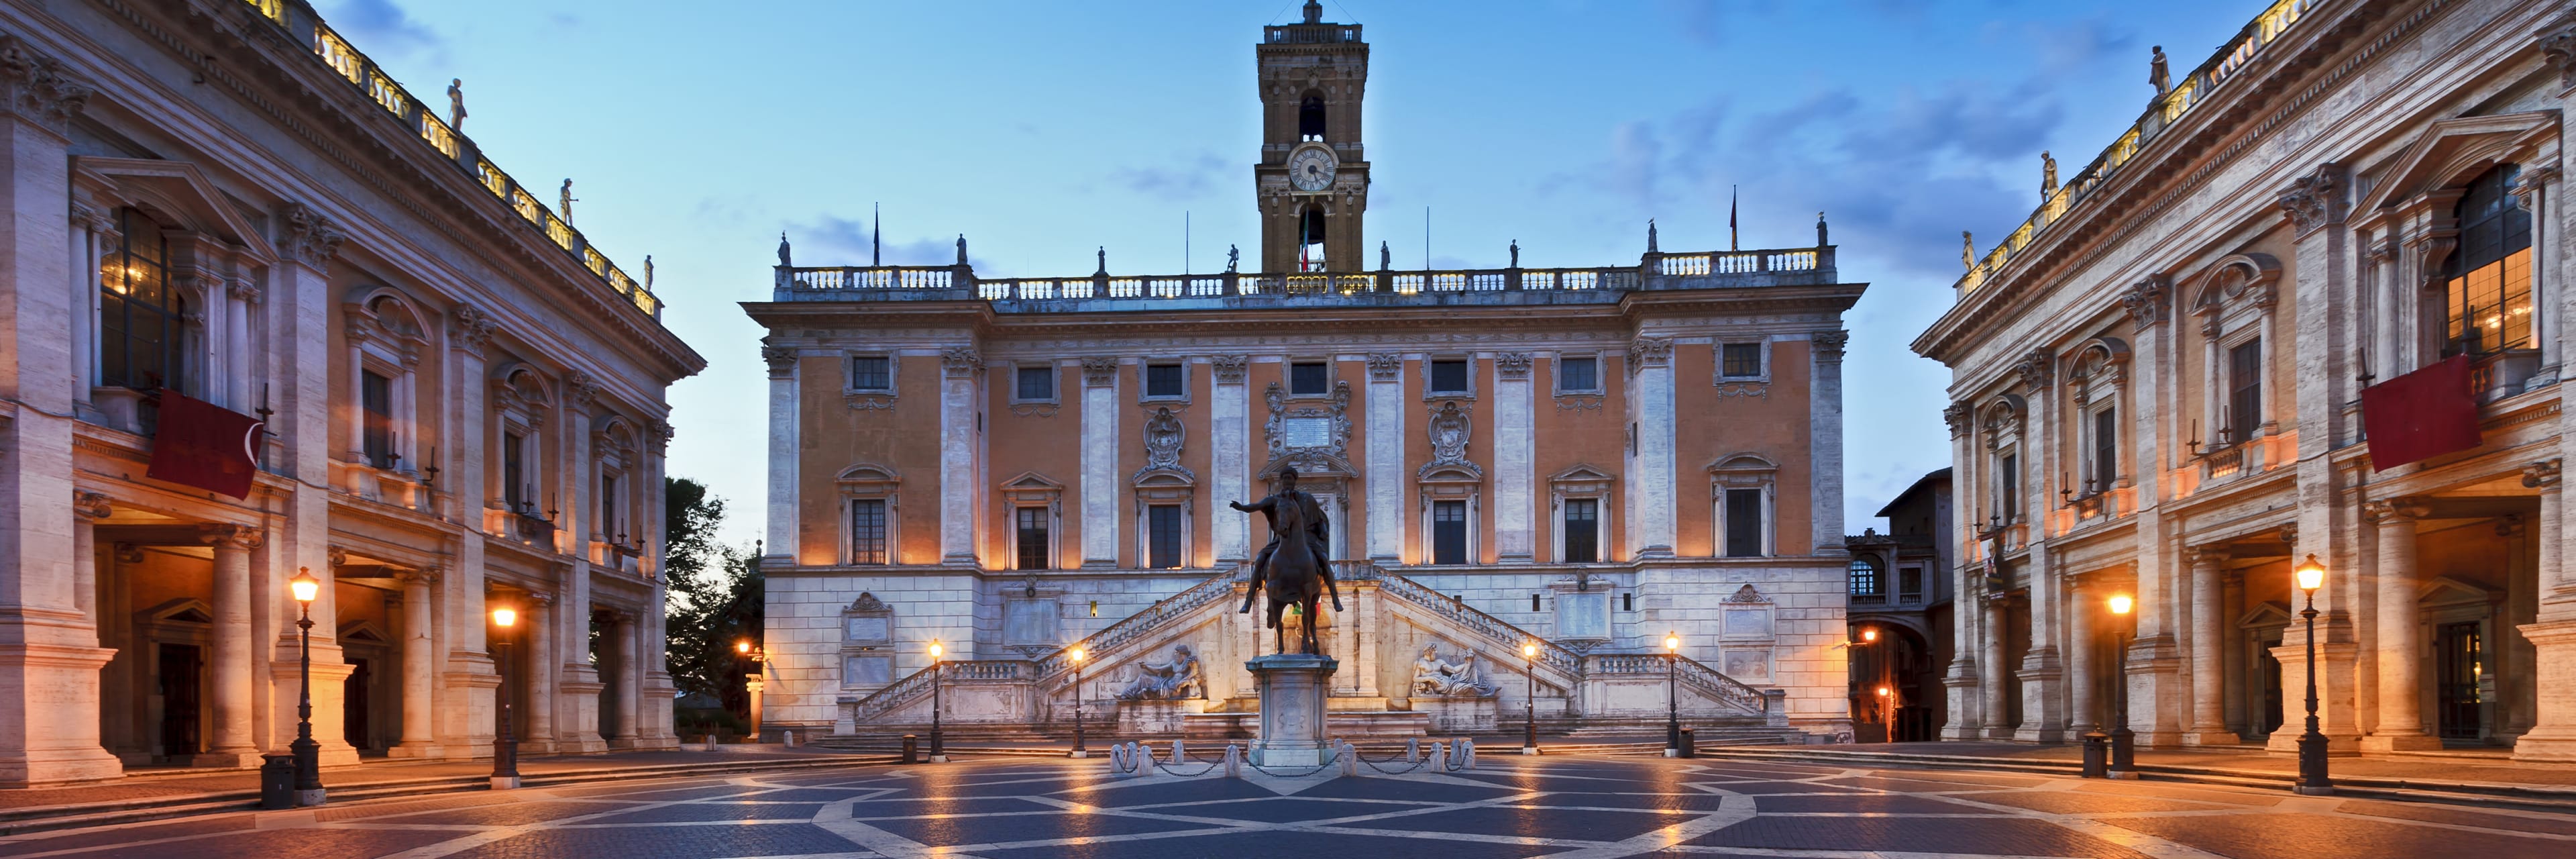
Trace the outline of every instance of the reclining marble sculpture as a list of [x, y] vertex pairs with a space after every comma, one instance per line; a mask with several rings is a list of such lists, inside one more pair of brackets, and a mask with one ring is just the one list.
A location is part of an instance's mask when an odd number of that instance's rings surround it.
[[1436, 647], [1426, 647], [1415, 665], [1411, 687], [1414, 695], [1429, 697], [1487, 697], [1495, 694], [1498, 686], [1480, 677], [1475, 654], [1471, 651], [1463, 654], [1458, 662], [1448, 662], [1439, 655]]
[[1205, 686], [1202, 665], [1187, 644], [1174, 646], [1172, 658], [1168, 661], [1139, 663], [1137, 677], [1114, 697], [1120, 700], [1132, 701], [1189, 699], [1205, 697]]

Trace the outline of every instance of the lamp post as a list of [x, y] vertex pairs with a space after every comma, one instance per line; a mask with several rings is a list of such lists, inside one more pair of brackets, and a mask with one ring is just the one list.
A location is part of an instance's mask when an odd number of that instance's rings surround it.
[[760, 742], [764, 706], [763, 695], [765, 688], [765, 667], [762, 655], [756, 652], [751, 639], [737, 639], [735, 649], [739, 659], [747, 661], [750, 667], [745, 679], [745, 713], [750, 741], [756, 743]]
[[941, 715], [941, 689], [944, 672], [943, 644], [934, 638], [929, 645], [929, 653], [933, 660], [933, 701], [932, 724], [930, 739], [930, 762], [945, 763]]
[[297, 738], [289, 744], [295, 767], [295, 787], [298, 806], [322, 805], [326, 800], [326, 793], [319, 776], [318, 763], [318, 744], [312, 737], [310, 689], [310, 631], [313, 626], [309, 610], [319, 594], [320, 582], [310, 575], [309, 568], [300, 567], [297, 575], [288, 582], [292, 597], [299, 603], [301, 616], [297, 624], [300, 631], [300, 677]]
[[507, 682], [511, 674], [510, 637], [515, 628], [517, 613], [514, 607], [503, 605], [492, 609], [491, 618], [496, 631], [493, 637], [502, 685], [496, 690], [499, 701], [499, 726], [493, 749], [493, 767], [490, 779], [491, 789], [513, 789], [520, 786], [521, 780], [516, 767], [516, 745], [512, 699], [513, 693]]
[[1538, 650], [1536, 642], [1527, 642], [1523, 645], [1525, 684], [1525, 737], [1523, 755], [1538, 755], [1535, 725], [1534, 658]]
[[1077, 646], [1071, 650], [1069, 655], [1073, 665], [1074, 681], [1073, 685], [1074, 701], [1074, 743], [1070, 758], [1087, 758], [1084, 733], [1081, 670], [1082, 664], [1087, 654], [1084, 648]]
[[[1864, 627], [1859, 630], [1858, 640], [1850, 643], [1851, 661], [1859, 663], [1857, 656], [1861, 647], [1875, 645], [1880, 632], [1874, 627]], [[1853, 679], [1854, 688], [1866, 680], [1875, 680], [1878, 666], [1874, 660], [1865, 664], [1861, 664], [1858, 670], [1866, 673]], [[1883, 702], [1873, 703], [1874, 715], [1880, 718], [1882, 726], [1885, 727]], [[1894, 741], [1892, 728], [1886, 731], [1885, 741]], [[1855, 742], [1857, 742], [1857, 726], [1855, 726]], [[1857, 694], [1856, 687], [1852, 693]]]
[[2113, 778], [2137, 778], [2134, 761], [2134, 734], [2129, 725], [2128, 685], [2125, 668], [2126, 649], [2130, 633], [2122, 625], [2131, 620], [2135, 601], [2129, 595], [2113, 595], [2108, 600], [2108, 607], [2114, 618], [2116, 693], [2114, 697], [2116, 715], [2115, 726], [2110, 732], [2110, 761], [2107, 774]]
[[2295, 792], [2308, 795], [2324, 795], [2334, 793], [2328, 772], [2327, 739], [2320, 731], [2316, 678], [2315, 619], [2319, 613], [2314, 607], [2314, 594], [2324, 583], [2326, 570], [2312, 552], [2294, 570], [2295, 584], [2305, 594], [2305, 606], [2300, 614], [2306, 625], [2306, 717], [2305, 730], [2298, 740], [2299, 773], [2293, 788]]
[[1664, 639], [1668, 668], [1668, 724], [1666, 757], [1676, 757], [1681, 755], [1681, 737], [1678, 719], [1677, 682], [1678, 649], [1681, 641], [1676, 632], [1669, 632]]

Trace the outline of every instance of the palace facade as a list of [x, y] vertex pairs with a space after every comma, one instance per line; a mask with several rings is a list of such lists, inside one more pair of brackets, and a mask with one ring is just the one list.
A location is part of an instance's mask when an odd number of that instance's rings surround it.
[[2576, 77], [2576, 23], [2565, 4], [2532, 0], [2281, 0], [2199, 67], [2159, 78], [2142, 118], [1958, 281], [1957, 304], [1914, 345], [1951, 368], [1960, 609], [1944, 737], [2059, 742], [2124, 721], [2145, 744], [2293, 748], [2309, 666], [2292, 566], [2310, 556], [2325, 567], [2314, 665], [2324, 731], [2337, 754], [2486, 746], [2525, 760], [2576, 760], [2576, 575], [2562, 494], [2566, 330], [2576, 323], [2562, 150]]
[[[323, 583], [310, 608], [313, 726], [326, 765], [373, 755], [459, 759], [490, 755], [499, 694], [514, 700], [522, 748], [541, 753], [672, 746], [657, 573], [667, 386], [704, 363], [661, 325], [662, 303], [484, 155], [447, 114], [412, 97], [299, 0], [40, 2], [0, 1], [0, 186], [11, 203], [0, 251], [0, 703], [0, 784], [17, 786], [111, 779], [134, 767], [249, 767], [296, 736], [300, 608], [286, 584], [302, 570]], [[489, 608], [515, 608], [517, 626], [493, 627]]]
[[[1252, 178], [1263, 225], [1260, 271], [1172, 276], [981, 277], [960, 257], [950, 266], [795, 265], [782, 246], [772, 299], [744, 307], [765, 328], [771, 410], [766, 633], [768, 722], [852, 734], [927, 723], [934, 678], [947, 678], [946, 723], [1062, 732], [1077, 700], [1097, 719], [1133, 720], [1115, 695], [1146, 661], [1168, 667], [1175, 644], [1192, 648], [1207, 674], [1187, 717], [1221, 719], [1253, 706], [1243, 663], [1271, 640], [1237, 609], [1250, 562], [1269, 539], [1261, 522], [1226, 506], [1268, 496], [1290, 466], [1325, 509], [1345, 610], [1323, 615], [1325, 651], [1342, 659], [1333, 708], [1399, 727], [1438, 707], [1484, 709], [1482, 719], [1428, 715], [1433, 730], [1520, 720], [1530, 693], [1550, 730], [1620, 718], [1661, 725], [1674, 673], [1686, 713], [1786, 736], [1846, 732], [1841, 471], [1841, 319], [1864, 285], [1838, 282], [1831, 245], [1779, 250], [1663, 253], [1649, 227], [1639, 260], [1592, 268], [1399, 271], [1363, 260], [1369, 174], [1359, 122], [1370, 53], [1357, 25], [1325, 23], [1312, 2], [1302, 23], [1266, 28], [1255, 53], [1265, 128]], [[1477, 663], [1485, 704], [1428, 701], [1408, 667], [1424, 649]], [[933, 674], [932, 642], [958, 663]], [[1678, 659], [1662, 659], [1667, 632], [1679, 636]], [[1072, 684], [1077, 648], [1091, 683]]]

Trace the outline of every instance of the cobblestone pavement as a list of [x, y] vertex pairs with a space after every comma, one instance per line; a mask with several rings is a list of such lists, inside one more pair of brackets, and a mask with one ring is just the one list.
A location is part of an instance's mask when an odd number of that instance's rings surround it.
[[599, 784], [365, 803], [0, 838], [0, 856], [294, 859], [569, 857], [930, 857], [1144, 859], [1148, 857], [1703, 857], [2228, 857], [2298, 859], [2321, 857], [2563, 857], [2576, 855], [2576, 815], [2292, 795], [2279, 791], [2149, 782], [2108, 782], [1968, 771], [1876, 770], [1825, 765], [1497, 755], [1484, 757], [1480, 770], [1441, 776], [1331, 778], [1323, 780], [1107, 778], [1105, 761], [1000, 761]]

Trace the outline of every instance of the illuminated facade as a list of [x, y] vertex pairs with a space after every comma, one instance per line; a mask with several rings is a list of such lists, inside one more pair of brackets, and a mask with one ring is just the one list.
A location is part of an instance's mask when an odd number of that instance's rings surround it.
[[[2562, 165], [2566, 110], [2576, 86], [2576, 25], [2560, 2], [2285, 0], [2268, 8], [2229, 45], [2153, 99], [2141, 121], [1958, 282], [1958, 304], [1914, 344], [1955, 371], [1949, 416], [1959, 505], [1958, 657], [1950, 663], [1947, 737], [2063, 741], [2111, 724], [2125, 683], [2128, 723], [2143, 744], [2291, 747], [2301, 720], [2306, 666], [2291, 565], [2312, 554], [2331, 572], [2317, 600], [2323, 729], [2338, 752], [2510, 746], [2516, 759], [2576, 761], [2576, 580], [2561, 497], [2565, 330], [2575, 322]], [[2437, 438], [2407, 421], [2459, 427]], [[2122, 596], [2136, 599], [2132, 616], [2108, 610]]]

